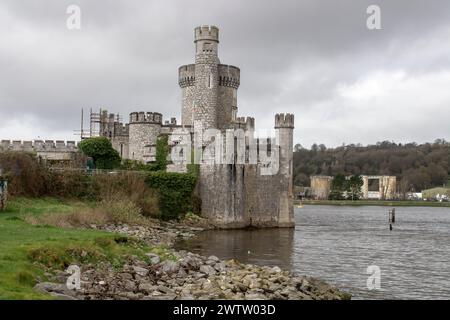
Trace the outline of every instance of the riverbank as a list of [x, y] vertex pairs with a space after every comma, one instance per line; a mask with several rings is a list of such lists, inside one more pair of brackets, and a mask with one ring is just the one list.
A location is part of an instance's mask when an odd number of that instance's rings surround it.
[[379, 200], [354, 200], [356, 201], [348, 200], [295, 200], [294, 203], [295, 206], [304, 205], [322, 205], [345, 206], [379, 206], [402, 207], [406, 206], [427, 207], [450, 207], [450, 202], [440, 202], [418, 201], [407, 201], [409, 200], [401, 201]]
[[[189, 238], [210, 227], [200, 218], [191, 217], [182, 223], [160, 221], [148, 219], [144, 225], [134, 225], [123, 223], [87, 224], [62, 228], [47, 223], [66, 221], [64, 217], [77, 211], [92, 208], [93, 203], [70, 202], [53, 199], [22, 199], [16, 202], [12, 201], [8, 210], [0, 215], [0, 299], [75, 299], [79, 300], [108, 299], [156, 300], [167, 299], [349, 299], [350, 295], [317, 279], [292, 274], [277, 267], [257, 266], [232, 260], [221, 260], [215, 256], [203, 256], [172, 248], [175, 241]], [[69, 275], [65, 271], [70, 264], [80, 267], [81, 286], [79, 290], [69, 290], [65, 284]], [[49, 215], [58, 215], [59, 219], [48, 219]]]

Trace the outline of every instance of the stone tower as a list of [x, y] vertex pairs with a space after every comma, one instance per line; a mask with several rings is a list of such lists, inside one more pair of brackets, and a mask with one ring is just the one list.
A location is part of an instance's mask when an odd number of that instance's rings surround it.
[[162, 114], [155, 112], [134, 112], [130, 114], [129, 129], [129, 159], [140, 161], [146, 163], [155, 161], [156, 146], [157, 138], [161, 132], [162, 122]]
[[239, 68], [233, 66], [221, 64], [218, 56], [219, 30], [216, 26], [202, 26], [195, 28], [194, 32], [195, 54], [195, 64], [186, 65], [179, 67], [179, 84], [182, 90], [182, 125], [187, 126], [192, 126], [194, 122], [198, 122], [202, 124], [204, 128], [213, 128], [222, 129], [229, 128], [231, 123], [236, 120], [237, 106], [237, 91], [240, 81], [240, 72]]
[[275, 114], [275, 124], [276, 138], [279, 145], [279, 173], [282, 186], [286, 187], [279, 193], [279, 202], [280, 200], [278, 223], [280, 227], [285, 226], [292, 226], [294, 223], [293, 198], [293, 141], [294, 119], [294, 114]]

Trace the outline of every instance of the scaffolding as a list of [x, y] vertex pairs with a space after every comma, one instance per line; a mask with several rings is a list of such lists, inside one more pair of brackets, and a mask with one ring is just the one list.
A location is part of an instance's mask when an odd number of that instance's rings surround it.
[[81, 141], [82, 140], [94, 137], [96, 137], [100, 136], [101, 118], [102, 110], [101, 110], [97, 113], [98, 112], [93, 112], [92, 108], [90, 108], [89, 117], [89, 124], [88, 128], [85, 128], [84, 112], [84, 108], [82, 108], [81, 111], [81, 115], [80, 128], [79, 130], [75, 130], [75, 135], [81, 136], [80, 137]]

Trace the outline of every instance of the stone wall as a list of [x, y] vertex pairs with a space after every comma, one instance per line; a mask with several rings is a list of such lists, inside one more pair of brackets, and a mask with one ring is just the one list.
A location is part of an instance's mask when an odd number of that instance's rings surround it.
[[[200, 165], [199, 192], [202, 202], [202, 214], [216, 225], [222, 228], [239, 228], [252, 226], [257, 227], [293, 227], [295, 223], [293, 209], [292, 158], [293, 160], [292, 146], [294, 117], [289, 114], [276, 115], [276, 123], [275, 128], [279, 145], [277, 151], [271, 150], [279, 155], [278, 170], [272, 174], [263, 173], [267, 165], [261, 162], [260, 153], [256, 153], [259, 161], [255, 164], [248, 163], [242, 164], [230, 164]], [[253, 128], [255, 122], [249, 117], [246, 122], [239, 118], [239, 123], [245, 124], [247, 128]], [[259, 145], [257, 150], [261, 151], [267, 145]], [[277, 148], [274, 144], [271, 148]]]
[[39, 157], [44, 160], [61, 161], [71, 161], [75, 160], [76, 156], [79, 152], [75, 141], [67, 141], [67, 142], [60, 140], [40, 140], [28, 141], [12, 140], [14, 141], [6, 140], [1, 140], [0, 145], [0, 151], [11, 151], [34, 152]]

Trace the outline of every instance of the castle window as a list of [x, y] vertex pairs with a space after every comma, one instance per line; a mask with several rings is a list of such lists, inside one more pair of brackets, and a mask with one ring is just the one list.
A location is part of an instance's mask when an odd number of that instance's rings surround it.
[[212, 88], [213, 86], [213, 76], [211, 73], [208, 78], [208, 88]]

